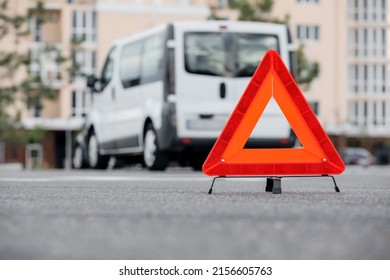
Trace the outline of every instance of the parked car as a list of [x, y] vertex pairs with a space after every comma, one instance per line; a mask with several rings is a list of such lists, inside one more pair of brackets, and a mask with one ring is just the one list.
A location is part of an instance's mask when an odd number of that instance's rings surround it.
[[371, 153], [371, 152], [364, 148], [356, 147], [345, 147], [347, 148], [344, 148], [340, 151], [340, 155], [342, 158], [345, 164], [350, 165], [361, 165], [366, 166], [377, 163], [375, 158]]
[[[87, 85], [93, 93], [93, 104], [84, 128], [77, 138], [74, 147], [73, 164], [75, 168], [87, 167], [101, 169], [107, 168], [110, 156], [134, 158], [141, 158], [145, 167], [151, 170], [164, 170], [172, 158], [178, 158], [179, 164], [188, 162], [195, 170], [200, 170], [205, 159], [266, 51], [270, 49], [278, 50], [285, 63], [293, 70], [294, 46], [291, 42], [287, 26], [279, 24], [229, 21], [207, 21], [203, 22], [178, 22], [159, 26], [113, 42], [99, 76], [88, 76]], [[275, 147], [288, 148], [293, 147], [296, 138], [283, 114], [279, 109], [276, 102], [271, 100], [262, 115], [262, 125], [254, 129], [248, 145], [260, 147]]]

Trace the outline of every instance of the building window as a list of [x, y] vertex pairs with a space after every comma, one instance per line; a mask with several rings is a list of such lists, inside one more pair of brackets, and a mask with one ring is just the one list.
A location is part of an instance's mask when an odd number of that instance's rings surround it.
[[33, 37], [33, 41], [36, 42], [41, 42], [42, 40], [42, 35], [41, 24], [36, 18], [32, 18], [29, 23], [29, 30]]
[[358, 58], [386, 58], [387, 52], [387, 35], [386, 28], [378, 27], [362, 27], [357, 28], [348, 28], [348, 53], [349, 57]]
[[387, 0], [381, 0], [381, 4], [379, 8], [382, 13], [381, 19], [383, 22], [387, 22]]
[[88, 93], [84, 90], [74, 90], [72, 93], [72, 117], [84, 117], [86, 116], [91, 104], [91, 100], [92, 98], [91, 93], [88, 92]]
[[62, 48], [60, 44], [52, 44], [34, 43], [29, 46], [29, 53], [30, 63], [28, 68], [28, 72], [31, 77], [40, 77], [42, 82], [45, 86], [56, 87], [60, 86], [62, 78], [61, 75], [62, 69], [61, 65], [58, 61], [61, 57], [61, 52]]
[[320, 30], [318, 25], [298, 25], [297, 28], [297, 39], [302, 42], [313, 41], [319, 41], [320, 37]]
[[74, 74], [74, 77], [79, 78], [81, 78], [89, 75], [96, 74], [96, 53], [95, 51], [85, 50], [75, 50], [73, 54], [73, 64], [76, 70]]
[[315, 114], [316, 115], [318, 116], [319, 114], [319, 102], [317, 101], [311, 101], [313, 102], [309, 102], [309, 104], [311, 108]]
[[72, 37], [83, 42], [96, 42], [96, 12], [94, 11], [73, 11], [72, 18]]
[[360, 95], [390, 95], [390, 85], [386, 78], [389, 77], [387, 66], [383, 64], [369, 63], [371, 64], [352, 64], [348, 66], [348, 90], [350, 94], [355, 96]]
[[348, 0], [348, 16], [349, 20], [357, 22], [381, 22], [385, 23], [387, 20], [387, 0]]
[[355, 100], [348, 102], [348, 109], [347, 114], [349, 123], [359, 126], [371, 127], [384, 126], [390, 125], [390, 120], [386, 113], [390, 107], [390, 102], [381, 100]]

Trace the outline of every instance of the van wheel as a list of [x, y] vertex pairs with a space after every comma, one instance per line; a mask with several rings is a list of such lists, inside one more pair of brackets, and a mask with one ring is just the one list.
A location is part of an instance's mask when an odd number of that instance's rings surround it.
[[82, 169], [87, 167], [87, 164], [83, 154], [83, 151], [80, 145], [78, 144], [76, 144], [74, 148], [74, 151], [72, 159], [72, 164], [74, 169]]
[[193, 169], [193, 170], [197, 171], [201, 171], [202, 169], [202, 167], [207, 155], [204, 154], [204, 153], [198, 152], [200, 153], [193, 153], [191, 157], [189, 159], [190, 165]]
[[157, 143], [157, 135], [154, 129], [152, 124], [148, 124], [145, 133], [144, 138], [143, 157], [144, 165], [150, 170], [165, 170], [168, 164], [168, 154], [165, 152], [160, 150]]
[[97, 138], [94, 133], [95, 132], [92, 132], [89, 138], [88, 143], [88, 162], [90, 167], [96, 169], [106, 169], [108, 165], [109, 157], [107, 156], [101, 155], [99, 152], [99, 144]]

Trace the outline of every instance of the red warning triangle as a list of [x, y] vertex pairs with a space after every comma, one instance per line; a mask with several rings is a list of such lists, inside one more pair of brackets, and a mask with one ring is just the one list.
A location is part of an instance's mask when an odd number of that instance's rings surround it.
[[[319, 175], [340, 174], [345, 170], [345, 166], [338, 153], [291, 75], [280, 57], [276, 51], [270, 50], [265, 55], [238, 103], [204, 163], [202, 170], [206, 175], [215, 176], [237, 176], [290, 175]], [[275, 99], [301, 144], [303, 148], [247, 149], [243, 148], [272, 96]]]

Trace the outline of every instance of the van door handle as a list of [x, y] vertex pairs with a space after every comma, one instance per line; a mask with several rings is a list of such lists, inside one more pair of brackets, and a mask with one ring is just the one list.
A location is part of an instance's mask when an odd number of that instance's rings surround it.
[[223, 81], [220, 85], [220, 96], [223, 100], [226, 96], [226, 85]]
[[201, 114], [198, 116], [202, 119], [212, 119], [214, 116], [214, 114]]
[[112, 100], [115, 100], [116, 97], [115, 92], [115, 88], [112, 88], [111, 91]]

